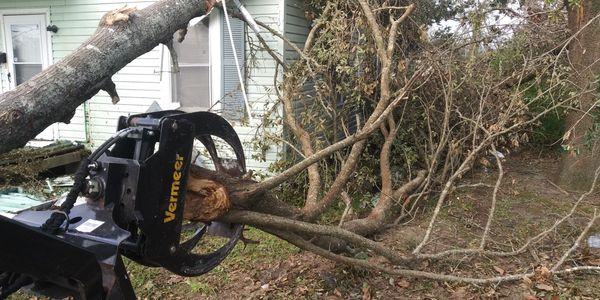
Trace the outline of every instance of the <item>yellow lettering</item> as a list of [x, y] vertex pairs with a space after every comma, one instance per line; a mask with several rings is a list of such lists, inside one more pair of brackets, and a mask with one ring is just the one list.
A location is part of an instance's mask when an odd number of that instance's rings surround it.
[[165, 210], [165, 217], [163, 221], [165, 223], [167, 223], [173, 221], [175, 218], [175, 214], [167, 210], [166, 212]]
[[176, 160], [173, 165], [174, 169], [172, 177], [173, 177], [173, 181], [171, 185], [171, 190], [168, 209], [165, 212], [164, 224], [174, 220], [176, 217], [175, 213], [177, 209], [177, 205], [180, 187], [180, 181], [183, 175], [180, 171], [184, 165], [184, 157], [176, 153]]
[[178, 192], [180, 187], [179, 185], [180, 183], [179, 181], [175, 181], [172, 183], [171, 192], [171, 196], [178, 196]]
[[179, 181], [181, 179], [182, 173], [177, 171], [176, 170], [173, 174], [173, 178], [175, 181]]
[[176, 171], [182, 170], [181, 169], [183, 165], [183, 162], [181, 161], [176, 161], [174, 165]]

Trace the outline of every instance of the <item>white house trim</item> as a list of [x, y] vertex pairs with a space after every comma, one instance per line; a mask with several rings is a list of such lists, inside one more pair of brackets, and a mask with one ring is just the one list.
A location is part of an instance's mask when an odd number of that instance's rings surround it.
[[[51, 32], [47, 31], [45, 28], [51, 24], [50, 13], [50, 8], [27, 8], [25, 9], [6, 9], [0, 10], [0, 26], [2, 34], [4, 48], [3, 50], [7, 55], [7, 63], [4, 67], [9, 73], [15, 76], [14, 64], [11, 55], [8, 54], [12, 52], [12, 41], [6, 34], [7, 31], [5, 21], [5, 17], [17, 17], [21, 16], [25, 17], [32, 16], [38, 16], [42, 17], [43, 22], [40, 29], [42, 33], [41, 48], [40, 50], [42, 54], [42, 71], [53, 64], [53, 58], [52, 39]], [[39, 135], [38, 138], [52, 140], [56, 139], [59, 135], [59, 127], [55, 124], [52, 125]], [[8, 81], [9, 89], [14, 89], [16, 77], [12, 80]]]
[[[24, 8], [22, 9], [4, 9], [0, 10], [0, 27], [4, 30], [4, 16], [31, 15], [44, 15], [46, 20], [46, 26], [51, 25], [50, 12], [50, 8]], [[52, 40], [51, 33], [44, 28], [43, 30], [46, 32], [45, 39], [45, 43], [47, 58], [48, 65], [54, 64], [53, 57]], [[4, 45], [4, 50], [6, 53], [7, 47], [6, 42]], [[4, 38], [4, 32], [2, 32], [2, 37]]]
[[[210, 100], [211, 110], [218, 110], [222, 107], [218, 101], [223, 97], [221, 77], [222, 79], [222, 42], [223, 34], [221, 20], [221, 12], [215, 8], [209, 16], [209, 39], [211, 42], [209, 46], [209, 70], [210, 74], [209, 78], [210, 88]], [[156, 71], [161, 73], [161, 100], [159, 103], [162, 109], [176, 109], [180, 107], [180, 102], [174, 102], [173, 96], [175, 87], [173, 83], [174, 75], [172, 68], [172, 60], [168, 48], [161, 44], [161, 63], [160, 70]]]
[[220, 110], [222, 105], [218, 101], [223, 97], [222, 86], [222, 66], [223, 62], [222, 51], [222, 42], [223, 34], [221, 19], [221, 12], [218, 10], [214, 10], [209, 17], [209, 37], [210, 41], [214, 41], [209, 45], [210, 73], [211, 100], [212, 110]]
[[160, 73], [161, 83], [161, 95], [159, 103], [160, 107], [165, 110], [175, 109], [179, 107], [179, 103], [173, 102], [172, 77], [172, 63], [170, 54], [168, 48], [164, 45], [160, 44], [161, 58], [160, 69], [157, 71]]

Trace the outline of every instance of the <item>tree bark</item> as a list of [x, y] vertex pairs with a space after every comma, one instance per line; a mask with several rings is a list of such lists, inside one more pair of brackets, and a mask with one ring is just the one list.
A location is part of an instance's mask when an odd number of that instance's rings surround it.
[[77, 107], [101, 90], [106, 90], [114, 101], [119, 100], [111, 76], [139, 56], [151, 50], [158, 45], [172, 40], [174, 34], [178, 29], [185, 28], [191, 18], [201, 15], [205, 10], [205, 0], [163, 0], [141, 10], [127, 7], [107, 13], [102, 19], [95, 33], [71, 54], [13, 90], [0, 95], [0, 154], [24, 145], [47, 127], [56, 122], [68, 123], [73, 116]]
[[579, 99], [579, 110], [570, 111], [565, 120], [566, 131], [563, 144], [567, 146], [567, 151], [563, 158], [560, 179], [561, 184], [571, 189], [580, 190], [588, 188], [593, 180], [595, 170], [600, 160], [600, 148], [598, 144], [598, 136], [600, 132], [594, 130], [594, 125], [597, 121], [594, 116], [598, 112], [594, 105], [598, 98], [598, 79], [600, 72], [600, 18], [593, 19], [600, 13], [600, 2], [596, 0], [583, 0], [577, 5], [568, 5], [568, 25], [571, 33], [578, 36], [569, 44], [569, 53], [568, 57], [573, 69], [572, 80], [576, 90], [581, 93]]

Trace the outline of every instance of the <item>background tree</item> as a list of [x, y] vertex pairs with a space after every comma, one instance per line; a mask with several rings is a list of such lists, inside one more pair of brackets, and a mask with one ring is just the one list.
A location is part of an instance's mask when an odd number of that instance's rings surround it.
[[568, 20], [568, 27], [574, 38], [568, 45], [568, 63], [572, 70], [572, 81], [574, 92], [580, 95], [573, 110], [568, 113], [565, 122], [565, 131], [563, 142], [566, 151], [560, 176], [562, 184], [577, 189], [585, 189], [593, 179], [594, 170], [599, 161], [600, 155], [600, 147], [598, 143], [599, 131], [598, 111], [597, 106], [600, 99], [600, 86], [598, 82], [600, 78], [600, 22], [599, 18], [600, 12], [600, 2], [589, 0], [582, 0], [578, 1], [566, 1]]

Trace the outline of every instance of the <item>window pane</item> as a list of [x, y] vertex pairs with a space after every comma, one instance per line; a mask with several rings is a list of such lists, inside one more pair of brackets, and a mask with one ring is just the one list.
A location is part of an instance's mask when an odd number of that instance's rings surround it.
[[200, 22], [194, 26], [189, 28], [184, 40], [182, 43], [174, 42], [174, 47], [178, 56], [179, 63], [184, 64], [209, 64], [209, 31], [208, 26], [203, 23], [205, 22]]
[[20, 64], [16, 64], [14, 65], [15, 71], [15, 79], [16, 85], [18, 85], [28, 80], [37, 74], [42, 71], [42, 65], [40, 64], [28, 64], [24, 65]]
[[184, 67], [182, 66], [179, 73], [175, 75], [176, 97], [175, 101], [179, 102], [182, 107], [193, 107], [206, 108], [210, 107], [210, 94], [209, 71], [209, 67]]
[[40, 29], [38, 24], [11, 24], [11, 34], [13, 46], [14, 58], [14, 62], [30, 62], [41, 63], [41, 56]]

